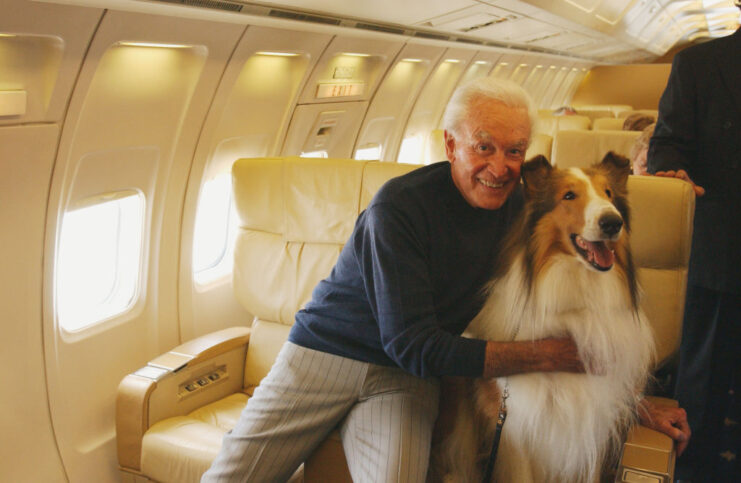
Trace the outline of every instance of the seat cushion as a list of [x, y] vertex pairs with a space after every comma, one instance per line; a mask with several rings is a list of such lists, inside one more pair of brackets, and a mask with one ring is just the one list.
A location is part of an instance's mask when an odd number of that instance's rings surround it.
[[247, 394], [236, 393], [202, 407], [185, 416], [178, 416], [160, 421], [150, 427], [144, 435], [142, 443], [141, 470], [144, 475], [151, 479], [162, 482], [199, 482], [202, 475], [210, 466], [221, 447], [223, 435], [235, 425], [248, 399]]

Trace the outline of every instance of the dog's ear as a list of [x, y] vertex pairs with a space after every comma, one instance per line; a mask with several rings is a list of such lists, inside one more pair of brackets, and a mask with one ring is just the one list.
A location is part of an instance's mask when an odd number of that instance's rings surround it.
[[626, 186], [628, 177], [631, 171], [629, 159], [625, 157], [610, 151], [604, 157], [599, 166], [603, 167], [607, 172], [613, 183], [618, 186], [624, 187]]
[[523, 181], [526, 196], [531, 196], [533, 192], [538, 191], [541, 186], [551, 173], [552, 167], [548, 160], [542, 155], [539, 155], [524, 163], [521, 169], [521, 174]]

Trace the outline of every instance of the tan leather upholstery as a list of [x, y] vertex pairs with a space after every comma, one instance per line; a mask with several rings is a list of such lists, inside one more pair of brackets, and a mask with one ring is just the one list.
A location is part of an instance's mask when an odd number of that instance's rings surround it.
[[633, 107], [629, 105], [617, 104], [604, 104], [600, 105], [574, 105], [574, 107], [579, 114], [587, 116], [592, 120], [603, 117], [618, 117], [623, 112], [628, 111], [632, 111]]
[[610, 130], [621, 131], [623, 127], [624, 120], [623, 118], [607, 117], [602, 118], [598, 118], [593, 120], [592, 126], [592, 130], [596, 131], [603, 130]]
[[[661, 366], [677, 352], [680, 341], [695, 203], [694, 193], [689, 184], [681, 180], [648, 176], [630, 176], [628, 181], [629, 199], [631, 210], [631, 247], [639, 281], [643, 291], [641, 304], [653, 328], [657, 345], [656, 367]], [[616, 481], [641, 481], [667, 483], [673, 481], [675, 456], [673, 443], [668, 436], [637, 425], [630, 433], [624, 445]], [[653, 401], [667, 405], [677, 405], [674, 400]]]
[[654, 329], [657, 345], [657, 363], [661, 365], [678, 350], [681, 333], [684, 299], [691, 242], [695, 201], [694, 193], [688, 183], [677, 179], [648, 176], [630, 176], [628, 186], [631, 209], [631, 246], [638, 275], [644, 294], [642, 305]]
[[[384, 182], [420, 166], [381, 162], [337, 159], [310, 159], [287, 157], [246, 159], [235, 162], [232, 172], [234, 199], [239, 218], [239, 231], [235, 247], [234, 286], [236, 298], [255, 318], [250, 329], [240, 328], [226, 329], [220, 336], [208, 335], [182, 345], [150, 362], [162, 368], [163, 374], [153, 380], [134, 375], [127, 376], [121, 388], [132, 387], [119, 395], [119, 462], [123, 470], [158, 481], [197, 482], [220, 449], [223, 434], [233, 427], [253, 390], [267, 373], [286, 339], [296, 311], [308, 301], [315, 285], [330, 272], [343, 245], [350, 235], [357, 216]], [[338, 434], [332, 434], [306, 464], [306, 481], [350, 481]], [[183, 384], [222, 367], [229, 366], [228, 380], [204, 387], [181, 401], [177, 395]], [[241, 350], [238, 370], [234, 370], [231, 362], [221, 361], [235, 350]]]
[[583, 129], [587, 130], [591, 128], [591, 121], [589, 117], [581, 115], [572, 115], [564, 116], [544, 115], [540, 114], [538, 117], [534, 132], [548, 135], [554, 137], [557, 132], [563, 130], [576, 130]]
[[542, 133], [535, 133], [531, 138], [531, 142], [526, 153], [526, 159], [531, 159], [538, 155], [543, 155], [550, 161], [552, 157], [552, 147], [553, 139], [550, 135]]
[[629, 158], [630, 149], [641, 132], [634, 131], [580, 131], [560, 131], [556, 133], [553, 145], [551, 163], [560, 168], [577, 167], [587, 167], [601, 160], [607, 152], [612, 151]]

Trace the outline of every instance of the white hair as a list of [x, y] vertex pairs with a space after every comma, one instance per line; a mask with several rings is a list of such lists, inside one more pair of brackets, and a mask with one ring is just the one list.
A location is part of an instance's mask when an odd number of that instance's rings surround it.
[[458, 87], [453, 93], [443, 116], [443, 128], [454, 136], [460, 134], [459, 130], [462, 122], [468, 117], [472, 99], [482, 98], [498, 101], [509, 107], [527, 109], [532, 132], [537, 121], [537, 111], [531, 98], [521, 86], [511, 81], [487, 77], [483, 77], [468, 82]]

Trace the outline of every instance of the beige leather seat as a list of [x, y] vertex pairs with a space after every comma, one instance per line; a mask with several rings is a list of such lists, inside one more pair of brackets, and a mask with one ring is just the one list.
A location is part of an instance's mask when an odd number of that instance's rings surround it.
[[612, 151], [629, 158], [630, 150], [637, 138], [641, 133], [637, 131], [581, 131], [560, 131], [556, 133], [552, 149], [553, 153], [551, 163], [560, 168], [577, 167], [587, 167], [601, 160], [607, 152]]
[[596, 131], [601, 130], [617, 130], [619, 131], [623, 129], [624, 118], [607, 117], [602, 118], [594, 119], [592, 125], [592, 130]]
[[531, 138], [531, 142], [526, 153], [526, 159], [531, 159], [538, 155], [543, 155], [550, 161], [552, 157], [552, 151], [553, 137], [547, 134], [541, 133], [534, 133]]
[[[648, 176], [630, 176], [628, 186], [631, 211], [631, 246], [638, 278], [643, 290], [642, 306], [653, 328], [657, 345], [656, 369], [660, 368], [677, 353], [680, 341], [693, 222], [695, 202], [694, 193], [689, 184], [681, 180]], [[672, 442], [667, 436], [638, 425], [630, 434], [624, 446], [616, 481], [672, 483], [675, 456]], [[675, 401], [663, 400], [665, 404], [675, 405]]]
[[[236, 327], [209, 334], [181, 345], [149, 362], [146, 366], [125, 377], [119, 388], [116, 425], [119, 462], [125, 481], [197, 482], [218, 452], [224, 432], [233, 427], [249, 397], [272, 364], [287, 335], [296, 310], [308, 300], [315, 283], [328, 274], [359, 213], [384, 181], [418, 167], [391, 163], [327, 159], [261, 158], [240, 160], [232, 167], [235, 199], [241, 222], [235, 255], [234, 285], [236, 298], [254, 317], [251, 328]], [[662, 361], [677, 349], [691, 233], [694, 198], [687, 185], [677, 180], [630, 177], [630, 202], [633, 207], [632, 242], [638, 274], [643, 281], [646, 311], [655, 326]], [[671, 471], [671, 440], [640, 427], [627, 447], [623, 462], [633, 473]], [[305, 464], [304, 477], [307, 482], [350, 482], [339, 437], [332, 433]]]
[[534, 132], [548, 135], [554, 137], [557, 132], [563, 130], [576, 130], [585, 129], [587, 130], [591, 128], [591, 121], [589, 117], [581, 115], [555, 116], [551, 115], [543, 115], [539, 114]]
[[[124, 379], [120, 385], [117, 403], [117, 435], [119, 464], [127, 478], [184, 483], [198, 481], [218, 452], [223, 434], [233, 427], [255, 387], [269, 370], [292, 325], [295, 312], [308, 300], [316, 283], [329, 274], [342, 247], [350, 235], [358, 215], [385, 181], [420, 166], [370, 161], [288, 158], [239, 159], [233, 166], [233, 191], [241, 223], [235, 249], [234, 286], [236, 299], [254, 316], [251, 327], [236, 327], [203, 336], [173, 349]], [[337, 435], [329, 438], [305, 466], [305, 481], [349, 481], [349, 475]]]

